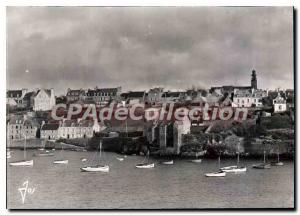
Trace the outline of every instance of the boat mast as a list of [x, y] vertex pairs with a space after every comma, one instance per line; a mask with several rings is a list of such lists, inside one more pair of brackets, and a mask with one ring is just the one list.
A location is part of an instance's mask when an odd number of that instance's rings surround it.
[[221, 168], [220, 165], [220, 156], [219, 154], [218, 161], [218, 168], [220, 169]]
[[266, 151], [264, 151], [264, 164], [266, 160], [265, 157]]

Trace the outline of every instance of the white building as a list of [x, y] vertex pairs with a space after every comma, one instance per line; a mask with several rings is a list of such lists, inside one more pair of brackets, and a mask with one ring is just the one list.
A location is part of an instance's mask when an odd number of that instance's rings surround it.
[[39, 90], [38, 90], [34, 98], [33, 110], [36, 111], [47, 111], [52, 109], [55, 104], [55, 99], [54, 90], [52, 89], [41, 89]]
[[248, 107], [246, 108], [253, 107], [261, 107], [263, 106], [262, 102], [262, 98], [265, 96], [265, 92], [262, 90], [258, 90], [253, 89], [249, 90], [237, 90], [233, 98], [232, 107]]
[[[66, 139], [85, 138], [92, 138], [94, 133], [94, 129], [97, 129], [102, 130], [96, 126], [100, 124], [96, 123], [92, 122], [94, 121], [82, 120], [78, 119], [77, 121], [71, 120], [65, 120], [61, 123], [60, 124], [58, 131], [58, 137], [61, 138]], [[95, 128], [94, 126], [95, 124]]]
[[283, 112], [287, 110], [287, 106], [286, 101], [280, 94], [279, 92], [277, 96], [275, 99], [273, 99], [274, 112], [276, 113], [281, 112]]

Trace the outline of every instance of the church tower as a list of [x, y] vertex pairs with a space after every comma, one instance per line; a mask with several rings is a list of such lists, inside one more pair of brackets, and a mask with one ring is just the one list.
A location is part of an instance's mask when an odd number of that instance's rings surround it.
[[252, 70], [251, 81], [251, 87], [255, 89], [257, 89], [257, 82], [256, 71], [254, 70]]

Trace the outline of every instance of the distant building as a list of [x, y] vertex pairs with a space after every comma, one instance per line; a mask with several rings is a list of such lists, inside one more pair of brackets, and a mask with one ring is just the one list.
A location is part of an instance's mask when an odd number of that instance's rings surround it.
[[237, 91], [246, 90], [253, 90], [251, 89], [257, 90], [257, 80], [256, 71], [254, 70], [252, 70], [251, 77], [251, 85], [249, 86], [229, 86], [215, 87], [211, 87], [210, 92], [211, 93], [215, 92], [214, 93], [225, 96], [230, 96], [228, 97], [233, 98], [234, 94], [236, 94]]
[[27, 89], [24, 89], [20, 90], [8, 90], [6, 94], [6, 103], [7, 105], [16, 107], [20, 108], [24, 107], [23, 100], [24, 97], [27, 92]]
[[85, 96], [84, 96], [86, 101], [94, 101], [97, 105], [106, 104], [113, 100], [115, 100], [119, 99], [121, 92], [121, 87], [116, 87], [118, 88], [102, 88], [100, 89], [96, 88], [93, 90], [90, 89], [85, 92]]
[[261, 107], [263, 106], [262, 101], [262, 99], [265, 95], [267, 93], [261, 90], [256, 90], [253, 88], [250, 90], [240, 90], [236, 92], [233, 98], [232, 107], [248, 107], [246, 108], [253, 107]]
[[43, 123], [41, 127], [41, 139], [45, 139], [54, 140], [58, 139], [59, 135], [58, 134], [58, 130], [60, 125], [57, 123]]
[[18, 140], [26, 138], [27, 139], [33, 139], [37, 137], [37, 132], [40, 126], [35, 120], [24, 116], [15, 116], [8, 122], [7, 127], [7, 136], [8, 140]]
[[146, 95], [147, 95], [145, 91], [128, 91], [130, 92], [121, 94], [122, 99], [124, 100], [126, 104], [130, 104], [131, 105], [133, 104], [144, 103], [146, 99]]
[[154, 105], [158, 103], [161, 103], [162, 102], [163, 88], [159, 87], [155, 88], [153, 88], [148, 91], [148, 94], [147, 99], [148, 103]]
[[79, 100], [83, 100], [84, 99], [85, 91], [83, 89], [73, 90], [69, 88], [67, 91], [66, 98], [68, 103], [79, 101]]
[[286, 101], [280, 94], [279, 92], [277, 96], [274, 100], [273, 98], [273, 102], [274, 112], [276, 113], [283, 112], [287, 110], [287, 106]]
[[52, 89], [39, 89], [36, 93], [35, 98], [34, 96], [34, 101], [33, 110], [36, 111], [47, 111], [52, 109], [55, 105], [55, 99], [54, 90]]
[[58, 131], [58, 138], [68, 139], [83, 138], [89, 138], [93, 137], [93, 127], [94, 123], [91, 121], [86, 120], [82, 121], [66, 120], [60, 124]]
[[169, 102], [178, 102], [183, 101], [185, 97], [185, 93], [183, 92], [175, 92], [167, 91], [169, 92], [164, 92], [162, 95], [162, 99], [161, 97], [162, 102], [168, 103]]

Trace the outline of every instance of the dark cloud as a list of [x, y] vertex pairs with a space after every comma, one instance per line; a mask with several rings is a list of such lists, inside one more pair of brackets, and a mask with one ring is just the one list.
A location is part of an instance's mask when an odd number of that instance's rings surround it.
[[[207, 87], [214, 85], [228, 85], [233, 84], [248, 85], [252, 68], [256, 68], [259, 79], [259, 87], [267, 89], [279, 87], [286, 88], [293, 88], [293, 7], [132, 7], [116, 7], [112, 8], [102, 7], [7, 7], [7, 83], [9, 88], [20, 88], [53, 87], [62, 94], [69, 87], [73, 88], [98, 86], [105, 87], [122, 86], [124, 90], [135, 89], [147, 89], [153, 86], [162, 86], [172, 89], [184, 89], [193, 85]], [[30, 73], [24, 73], [28, 69]]]

